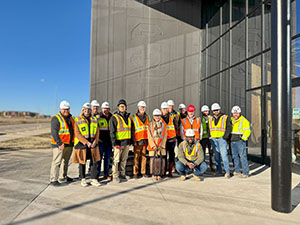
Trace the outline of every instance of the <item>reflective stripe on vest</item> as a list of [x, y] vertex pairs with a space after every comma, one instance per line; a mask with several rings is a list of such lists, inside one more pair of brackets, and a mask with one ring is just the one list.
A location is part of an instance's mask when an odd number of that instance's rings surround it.
[[117, 122], [116, 140], [122, 140], [131, 139], [131, 120], [132, 119], [128, 118], [128, 124], [126, 124], [123, 118], [117, 114], [112, 115], [116, 118]]
[[[251, 128], [245, 125], [244, 122], [248, 122], [245, 117], [241, 116], [235, 124], [234, 123], [232, 127], [232, 131], [231, 133], [233, 134], [242, 135], [246, 132], [245, 131], [252, 129]], [[243, 140], [247, 140], [248, 138], [244, 136], [242, 136], [242, 138]], [[231, 122], [233, 119], [234, 118], [231, 118]]]
[[185, 156], [185, 158], [189, 161], [194, 161], [198, 159], [198, 153], [200, 144], [197, 141], [195, 144], [191, 153], [189, 155], [188, 150], [188, 149], [186, 141], [183, 141], [183, 152]]
[[[162, 131], [161, 134], [157, 143], [156, 143], [154, 135], [153, 136], [154, 131], [153, 126], [153, 122], [151, 122], [150, 124], [150, 128], [149, 126], [151, 136], [156, 146], [156, 147], [160, 147], [161, 142], [162, 142], [165, 135], [166, 130], [167, 130], [164, 121], [162, 124], [162, 129], [163, 133]], [[150, 144], [149, 146], [149, 141], [148, 143], [148, 147], [146, 148], [150, 151], [152, 151], [155, 149], [151, 148]]]
[[[87, 139], [90, 138], [95, 139], [96, 134], [98, 125], [97, 119], [95, 116], [91, 116], [90, 119], [90, 124], [88, 124], [85, 120], [85, 119], [80, 116], [78, 117], [76, 117], [75, 120], [78, 126], [80, 132], [83, 137]], [[79, 141], [75, 136], [75, 140], [74, 145], [76, 146], [79, 142]]]
[[192, 126], [187, 116], [186, 118], [182, 120], [184, 136], [185, 138], [186, 132], [189, 129], [193, 129], [193, 130], [195, 134], [195, 139], [198, 140], [200, 139], [200, 133], [199, 131], [201, 127], [201, 123], [199, 118], [195, 118], [193, 121], [193, 122]]
[[176, 137], [176, 135], [175, 126], [174, 126], [172, 118], [170, 114], [169, 115], [169, 123], [166, 125], [165, 121], [163, 119], [164, 124], [165, 123], [167, 130], [167, 139], [171, 139]]
[[[66, 144], [70, 144], [71, 143], [69, 142], [74, 142], [74, 137], [73, 135], [73, 140], [71, 141], [71, 136], [68, 125], [65, 120], [63, 116], [62, 117], [61, 113], [60, 113], [55, 116], [58, 120], [60, 124], [59, 130], [58, 134], [62, 142], [62, 143]], [[55, 138], [51, 137], [51, 144], [57, 144], [54, 139]], [[72, 123], [73, 129], [74, 131], [74, 121], [72, 116], [71, 119], [70, 117]]]
[[142, 140], [147, 139], [147, 135], [148, 125], [150, 121], [150, 119], [148, 115], [146, 115], [146, 118], [145, 125], [135, 113], [131, 118], [133, 122], [133, 124], [135, 128], [135, 140], [138, 141]]
[[217, 125], [215, 125], [215, 121], [213, 117], [211, 117], [209, 118], [209, 122], [210, 136], [213, 138], [221, 138], [225, 134], [226, 128], [226, 121], [228, 117], [227, 115], [223, 115], [219, 120]]
[[109, 131], [109, 122], [104, 118], [100, 118], [99, 116], [98, 120], [99, 128], [100, 131]]

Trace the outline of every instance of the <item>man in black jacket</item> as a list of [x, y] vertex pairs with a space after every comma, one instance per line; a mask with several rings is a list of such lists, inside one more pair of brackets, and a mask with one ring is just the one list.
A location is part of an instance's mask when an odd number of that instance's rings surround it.
[[74, 142], [74, 121], [72, 116], [70, 113], [70, 104], [66, 101], [62, 101], [60, 104], [60, 112], [56, 116], [52, 117], [51, 122], [51, 147], [53, 151], [53, 156], [50, 173], [50, 184], [54, 186], [59, 186], [60, 183], [73, 181], [73, 179], [67, 176], [68, 167], [68, 163], [73, 150]]
[[[128, 157], [129, 147], [131, 143], [131, 124], [130, 113], [126, 113], [127, 105], [125, 100], [121, 99], [118, 103], [118, 111], [111, 117], [110, 124], [110, 135], [114, 153], [114, 157], [112, 169], [113, 173], [113, 181], [119, 184], [120, 178], [126, 180], [130, 178], [125, 174], [125, 170]], [[120, 163], [120, 168], [118, 167]]]

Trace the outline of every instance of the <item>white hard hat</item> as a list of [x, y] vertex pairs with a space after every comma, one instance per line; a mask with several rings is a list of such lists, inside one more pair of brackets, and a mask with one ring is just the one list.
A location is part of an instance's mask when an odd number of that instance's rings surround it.
[[167, 102], [168, 106], [174, 106], [175, 104], [173, 100], [168, 100]]
[[158, 109], [154, 109], [153, 112], [153, 116], [161, 116], [162, 114], [160, 110]]
[[110, 108], [110, 106], [108, 102], [103, 102], [101, 106], [101, 108]]
[[232, 109], [231, 113], [241, 113], [241, 108], [238, 106], [234, 106]]
[[178, 108], [179, 110], [187, 107], [183, 104], [180, 104]]
[[69, 102], [68, 102], [64, 100], [60, 102], [60, 109], [70, 109], [70, 105]]
[[92, 100], [91, 102], [91, 106], [100, 106], [100, 105], [97, 100]]
[[194, 137], [195, 135], [194, 130], [192, 129], [187, 129], [185, 136], [188, 137]]
[[91, 105], [88, 101], [87, 103], [84, 103], [82, 107], [83, 108], [91, 109]]
[[168, 108], [168, 103], [166, 102], [162, 102], [161, 105], [161, 109]]
[[211, 108], [212, 111], [216, 110], [220, 110], [221, 108], [219, 104], [217, 103], [213, 103], [211, 107]]
[[146, 107], [146, 103], [143, 101], [139, 101], [137, 105], [137, 107]]
[[208, 111], [209, 111], [209, 107], [207, 105], [203, 105], [201, 108], [201, 112]]

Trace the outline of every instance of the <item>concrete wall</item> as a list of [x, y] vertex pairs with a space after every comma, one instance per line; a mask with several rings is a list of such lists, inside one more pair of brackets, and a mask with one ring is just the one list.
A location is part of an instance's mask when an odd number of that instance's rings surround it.
[[92, 0], [92, 7], [91, 59], [91, 91], [90, 95], [91, 99], [96, 99], [101, 102], [105, 101], [109, 101], [115, 110], [118, 99], [125, 98], [128, 103], [128, 111], [135, 112], [137, 102], [141, 100], [145, 100], [148, 106], [148, 112], [152, 112], [154, 108], [160, 107], [161, 102], [169, 99], [173, 99], [177, 107], [180, 103], [191, 104], [195, 104], [199, 109], [200, 99], [200, 67], [201, 61], [200, 46], [201, 40], [200, 29], [192, 26], [144, 5], [133, 0]]

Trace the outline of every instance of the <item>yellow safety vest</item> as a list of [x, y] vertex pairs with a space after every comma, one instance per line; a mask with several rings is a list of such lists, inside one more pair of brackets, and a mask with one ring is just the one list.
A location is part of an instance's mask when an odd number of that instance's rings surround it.
[[99, 114], [96, 115], [96, 116], [98, 120], [98, 124], [100, 132], [101, 131], [109, 131], [109, 125], [110, 127], [109, 123], [110, 124], [105, 118], [101, 118]]
[[183, 150], [185, 157], [188, 161], [194, 161], [198, 159], [198, 150], [199, 152], [200, 143], [198, 142], [196, 142], [191, 153], [189, 155], [188, 151], [187, 142], [185, 141], [183, 141]]
[[223, 114], [219, 120], [217, 126], [215, 123], [215, 119], [212, 115], [209, 119], [209, 124], [210, 134], [211, 138], [220, 138], [224, 136], [226, 128], [226, 123], [228, 116]]
[[150, 122], [150, 118], [147, 114], [146, 117], [145, 125], [136, 114], [135, 114], [131, 116], [131, 118], [133, 122], [135, 129], [135, 140], [138, 141], [147, 139], [147, 135], [148, 125]]
[[116, 118], [117, 122], [116, 140], [122, 140], [131, 139], [131, 120], [132, 119], [128, 118], [128, 124], [125, 123], [124, 118], [117, 114], [112, 115]]
[[[94, 116], [91, 116], [90, 119], [90, 127], [89, 125], [85, 120], [85, 119], [80, 116], [78, 117], [76, 117], [75, 120], [78, 126], [80, 132], [82, 136], [86, 138], [86, 139], [90, 137], [91, 139], [95, 139], [96, 134], [98, 125], [97, 120], [98, 119]], [[74, 145], [76, 146], [79, 142], [79, 141], [75, 136], [75, 140]]]
[[[240, 116], [236, 122], [235, 123], [235, 124], [232, 123], [232, 134], [236, 134], [241, 135], [241, 139], [245, 141], [247, 141], [251, 133], [250, 123], [244, 116]], [[233, 117], [231, 117], [231, 122], [234, 122], [233, 121]]]

